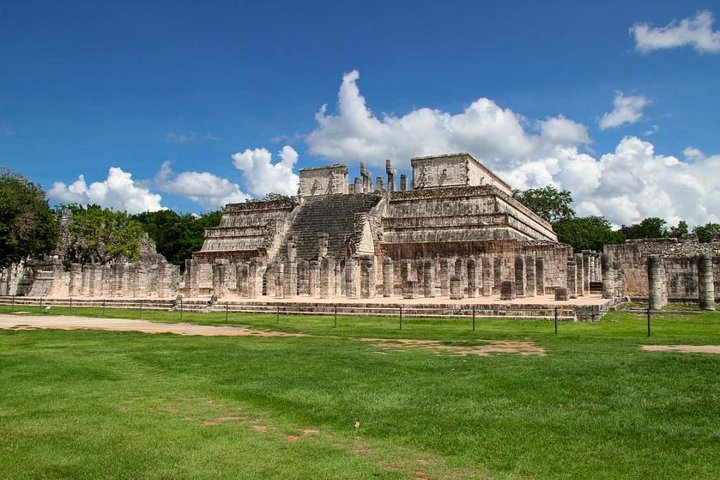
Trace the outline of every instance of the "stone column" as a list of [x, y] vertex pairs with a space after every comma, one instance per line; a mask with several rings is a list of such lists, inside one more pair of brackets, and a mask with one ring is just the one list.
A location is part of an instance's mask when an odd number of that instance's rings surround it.
[[70, 267], [69, 295], [71, 297], [80, 295], [82, 284], [82, 265], [78, 263], [73, 263]]
[[433, 266], [432, 261], [429, 260], [424, 262], [423, 269], [423, 286], [424, 296], [427, 298], [433, 298], [435, 295], [434, 291], [435, 287], [434, 283], [434, 270]]
[[401, 282], [403, 286], [407, 281], [412, 280], [412, 264], [411, 260], [406, 259], [402, 259], [400, 262], [400, 270]]
[[386, 160], [386, 171], [388, 182], [388, 191], [390, 192], [394, 192], [395, 190], [395, 171], [392, 167], [391, 160]]
[[376, 179], [376, 191], [383, 193], [385, 189], [384, 185], [384, 181], [383, 177], [379, 176], [377, 176]]
[[320, 298], [331, 298], [335, 296], [335, 263], [334, 258], [326, 257], [320, 260]]
[[407, 191], [407, 175], [405, 174], [401, 174], [400, 177], [400, 191], [402, 192]]
[[309, 295], [309, 262], [306, 260], [301, 260], [298, 264], [298, 295]]
[[103, 297], [107, 297], [111, 295], [112, 289], [113, 277], [112, 268], [110, 264], [105, 264], [102, 268], [102, 285], [101, 294]]
[[590, 296], [591, 267], [592, 269], [591, 263], [592, 259], [591, 252], [583, 252], [583, 290], [586, 295]]
[[297, 261], [287, 261], [284, 271], [285, 278], [284, 279], [284, 292], [286, 297], [293, 297], [298, 295], [297, 267]]
[[349, 298], [357, 298], [358, 294], [358, 287], [356, 267], [356, 260], [352, 257], [347, 257], [346, 262], [345, 270], [346, 296]]
[[239, 297], [243, 298], [247, 298], [249, 295], [248, 286], [249, 266], [249, 262], [244, 262], [237, 265], [236, 270], [236, 293]]
[[376, 286], [374, 264], [374, 259], [364, 259], [361, 264], [361, 298], [374, 298], [376, 294]]
[[226, 282], [227, 270], [229, 262], [227, 259], [217, 259], [213, 265], [212, 273], [213, 273], [212, 283], [213, 289], [213, 293], [217, 298], [221, 298], [227, 296], [227, 287]]
[[320, 268], [320, 262], [316, 260], [312, 260], [309, 264], [309, 273], [308, 277], [309, 287], [309, 295], [314, 298], [319, 296], [319, 290]]
[[260, 290], [259, 287], [259, 263], [255, 260], [250, 260], [248, 267], [248, 275], [247, 298], [255, 298]]
[[528, 297], [534, 297], [536, 294], [536, 259], [531, 255], [526, 255], [526, 284], [525, 295]]
[[516, 296], [520, 297], [524, 297], [526, 294], [526, 260], [524, 255], [517, 255], [515, 258], [515, 288]]
[[567, 261], [567, 270], [566, 279], [568, 295], [571, 297], [577, 297], [577, 263], [575, 259], [571, 257]]
[[275, 283], [275, 298], [283, 298], [284, 293], [285, 289], [284, 282], [285, 277], [284, 264], [283, 262], [277, 262], [275, 266], [275, 273], [274, 277]]
[[458, 275], [452, 275], [450, 279], [450, 298], [455, 300], [459, 300], [464, 298], [464, 284], [462, 276]]
[[492, 257], [486, 255], [482, 257], [482, 296], [487, 297], [492, 296], [494, 292], [494, 276], [493, 261]]
[[483, 287], [478, 283], [478, 272], [477, 261], [473, 258], [469, 258], [466, 263], [467, 267], [467, 296], [470, 298], [476, 298], [478, 295], [478, 289]]
[[89, 296], [90, 288], [90, 265], [85, 264], [82, 268], [81, 291], [81, 296]]
[[535, 259], [536, 281], [536, 291], [538, 295], [545, 295], [545, 268], [544, 257], [538, 257]]
[[647, 266], [649, 293], [649, 307], [653, 310], [659, 310], [663, 308], [667, 302], [666, 295], [663, 295], [664, 287], [664, 275], [662, 261], [658, 255], [649, 255], [647, 261]]
[[393, 260], [389, 257], [385, 257], [383, 261], [383, 297], [392, 297], [394, 293], [394, 264]]
[[603, 292], [603, 298], [610, 299], [614, 297], [615, 289], [615, 277], [610, 260], [610, 257], [604, 254], [601, 258], [602, 284]]
[[450, 260], [447, 258], [440, 258], [439, 271], [440, 296], [445, 297], [449, 296], [450, 265]]
[[198, 266], [197, 261], [193, 259], [186, 259], [185, 262], [185, 286], [189, 297], [197, 297], [199, 293], [199, 289]]
[[148, 270], [146, 266], [142, 263], [138, 263], [132, 268], [132, 272], [134, 277], [132, 282], [133, 286], [133, 297], [137, 298], [141, 297], [145, 297], [149, 289], [149, 285], [147, 284]]
[[584, 259], [582, 254], [575, 254], [576, 268], [576, 294], [579, 296], [585, 296], [585, 274], [583, 262]]
[[337, 297], [342, 296], [343, 292], [343, 287], [344, 283], [343, 278], [343, 271], [342, 266], [340, 262], [335, 261], [334, 289], [334, 296]]
[[502, 281], [500, 289], [500, 300], [512, 300], [516, 298], [516, 294], [515, 285], [513, 281]]
[[698, 275], [699, 297], [699, 305], [702, 310], [715, 310], [715, 298], [714, 281], [712, 257], [707, 254], [703, 254], [698, 257]]
[[495, 290], [500, 291], [503, 274], [504, 267], [502, 258], [498, 256], [493, 258], [493, 284]]

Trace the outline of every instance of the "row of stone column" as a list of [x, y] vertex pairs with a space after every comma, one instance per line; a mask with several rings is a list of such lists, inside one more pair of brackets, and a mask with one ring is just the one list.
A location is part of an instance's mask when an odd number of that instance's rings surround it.
[[567, 293], [571, 297], [590, 295], [590, 282], [602, 282], [602, 270], [601, 255], [590, 251], [575, 254], [567, 259], [566, 279]]
[[[661, 257], [657, 255], [650, 255], [647, 259], [648, 289], [649, 308], [655, 310], [661, 309], [668, 303], [667, 286], [667, 277], [664, 265]], [[698, 303], [701, 308], [707, 310], [715, 310], [715, 299], [714, 278], [712, 257], [707, 254], [702, 254], [696, 257], [698, 280]]]
[[72, 264], [69, 271], [68, 296], [103, 297], [113, 296], [139, 298], [147, 297], [170, 298], [175, 296], [177, 292], [178, 268], [173, 265], [158, 264], [149, 265], [142, 263], [133, 264], [113, 264], [109, 265], [87, 264]]

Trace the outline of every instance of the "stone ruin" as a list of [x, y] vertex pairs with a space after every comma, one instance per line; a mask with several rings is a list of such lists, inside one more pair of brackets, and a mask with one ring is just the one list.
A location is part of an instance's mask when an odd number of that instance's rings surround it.
[[573, 253], [571, 247], [559, 243], [551, 225], [513, 198], [510, 186], [470, 155], [465, 153], [412, 159], [412, 189], [408, 189], [407, 176], [401, 175], [398, 189], [395, 169], [386, 161], [386, 176], [374, 179], [363, 164], [359, 176], [350, 182], [346, 165], [300, 169], [299, 195], [291, 199], [226, 205], [219, 227], [208, 229], [202, 249], [186, 261], [183, 292], [190, 297], [207, 295], [242, 298], [340, 297], [351, 298], [395, 297], [412, 298], [449, 297], [455, 299], [499, 296], [503, 282], [512, 282], [514, 298], [550, 294], [558, 287], [567, 287], [571, 297], [586, 295], [601, 279], [600, 255], [593, 252]]
[[[603, 259], [605, 267], [603, 273], [608, 275], [602, 279], [622, 291], [616, 292], [631, 299], [648, 299], [651, 309], [660, 309], [669, 302], [682, 303], [698, 303], [703, 309], [714, 310], [717, 296], [720, 292], [720, 235], [707, 243], [699, 243], [697, 235], [691, 234], [679, 239], [669, 238], [630, 240], [621, 245], [605, 245]], [[615, 284], [619, 278], [621, 284]]]
[[[62, 256], [58, 253], [42, 260], [35, 260], [3, 270], [0, 274], [0, 295], [25, 295], [31, 297], [80, 298], [149, 298], [168, 299], [177, 297], [180, 274], [178, 266], [170, 264], [163, 256], [157, 253], [155, 244], [147, 235], [142, 239], [140, 259], [135, 262], [118, 262], [107, 264], [85, 264], [73, 263], [68, 266], [64, 264]], [[61, 246], [63, 228], [61, 218]]]
[[71, 265], [65, 269], [59, 259], [4, 270], [0, 279], [0, 294], [25, 294], [30, 296], [172, 298], [179, 294], [192, 298], [275, 300], [279, 298], [451, 298], [478, 298], [507, 300], [548, 294], [560, 302], [596, 293], [609, 300], [650, 298], [651, 308], [660, 308], [669, 301], [698, 302], [703, 308], [714, 309], [716, 291], [720, 292], [720, 238], [703, 245], [694, 237], [633, 241], [620, 245], [606, 245], [603, 255], [593, 251], [573, 252], [570, 246], [559, 243], [551, 225], [513, 198], [510, 186], [467, 153], [411, 159], [412, 179], [397, 174], [390, 161], [386, 161], [385, 175], [374, 178], [364, 164], [352, 182], [346, 165], [301, 169], [298, 196], [284, 199], [225, 205], [219, 227], [207, 229], [202, 249], [185, 261], [184, 275], [157, 254], [148, 238], [140, 262], [108, 265]]

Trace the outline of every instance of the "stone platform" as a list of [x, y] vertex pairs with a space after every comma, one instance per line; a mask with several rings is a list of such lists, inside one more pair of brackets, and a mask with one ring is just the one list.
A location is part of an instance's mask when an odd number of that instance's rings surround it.
[[345, 298], [325, 299], [295, 297], [291, 299], [280, 298], [256, 300], [227, 297], [210, 306], [210, 298], [193, 298], [175, 302], [167, 299], [78, 297], [74, 298], [41, 298], [0, 296], [0, 305], [63, 306], [121, 308], [153, 310], [182, 310], [188, 312], [201, 312], [268, 313], [311, 315], [352, 315], [397, 316], [401, 314], [408, 317], [470, 317], [474, 314], [478, 318], [498, 317], [511, 318], [554, 318], [556, 311], [560, 320], [599, 320], [613, 305], [612, 301], [594, 295], [563, 301], [555, 301], [554, 297], [545, 295], [528, 298], [518, 298], [511, 300], [492, 298], [454, 300], [447, 298], [421, 299], [389, 299], [381, 297], [370, 299], [349, 299]]

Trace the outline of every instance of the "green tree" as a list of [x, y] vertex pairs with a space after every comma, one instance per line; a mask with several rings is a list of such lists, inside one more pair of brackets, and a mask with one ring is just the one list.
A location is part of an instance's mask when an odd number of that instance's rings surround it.
[[522, 203], [548, 222], [552, 223], [573, 218], [575, 213], [571, 206], [573, 202], [571, 194], [568, 190], [558, 190], [552, 186], [547, 186], [542, 188], [530, 189], [524, 191], [516, 190], [513, 191], [513, 196]]
[[669, 236], [675, 238], [680, 238], [688, 234], [689, 230], [687, 222], [680, 220], [677, 226], [671, 227], [668, 233]]
[[97, 205], [90, 205], [86, 207], [74, 205], [68, 207], [72, 213], [72, 219], [69, 226], [69, 236], [66, 253], [66, 259], [71, 262], [88, 263], [99, 263], [103, 264], [124, 259], [133, 261], [139, 259], [141, 242], [145, 233], [140, 223], [130, 218], [126, 213], [103, 208]]
[[19, 174], [5, 169], [0, 169], [0, 267], [4, 267], [32, 256], [38, 256], [50, 253], [57, 243], [57, 218], [49, 206], [42, 189]]
[[707, 243], [711, 241], [716, 235], [720, 234], [720, 224], [710, 222], [703, 225], [699, 225], [693, 228], [693, 232], [697, 234], [700, 242]]
[[133, 216], [143, 227], [150, 237], [155, 241], [158, 252], [164, 256], [170, 262], [177, 265], [184, 266], [184, 260], [190, 258], [193, 252], [201, 249], [204, 239], [205, 229], [218, 226], [222, 212], [218, 211], [209, 212], [199, 216], [191, 214], [185, 214], [181, 215], [169, 210], [164, 210], [153, 212], [145, 212]]
[[610, 223], [605, 217], [597, 216], [590, 216], [586, 217], [578, 217], [561, 220], [553, 224], [553, 228], [558, 235], [559, 242], [570, 244], [577, 253], [583, 250], [593, 250], [601, 252], [604, 245], [611, 244], [622, 243], [624, 239], [623, 235], [617, 231], [613, 231]]
[[644, 218], [640, 223], [627, 226], [621, 226], [620, 231], [625, 237], [627, 239], [663, 238], [668, 236], [668, 231], [666, 227], [666, 221], [657, 217]]

